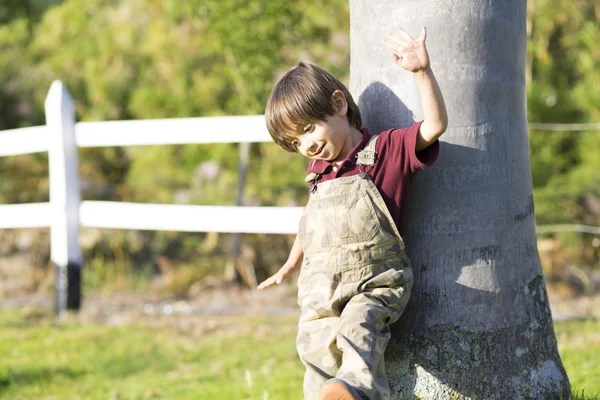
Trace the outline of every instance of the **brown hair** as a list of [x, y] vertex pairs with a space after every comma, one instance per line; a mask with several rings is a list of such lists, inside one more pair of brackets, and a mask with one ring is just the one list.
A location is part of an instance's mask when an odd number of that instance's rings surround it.
[[336, 90], [340, 90], [345, 96], [348, 106], [347, 117], [349, 124], [357, 129], [361, 129], [362, 123], [359, 110], [348, 90], [341, 82], [320, 67], [308, 62], [299, 62], [299, 64], [284, 74], [278, 81], [272, 91], [266, 106], [265, 116], [267, 128], [275, 143], [287, 151], [296, 153], [297, 149], [292, 143], [296, 136], [297, 128], [312, 122], [324, 121], [330, 116], [335, 115], [335, 109], [331, 97]]

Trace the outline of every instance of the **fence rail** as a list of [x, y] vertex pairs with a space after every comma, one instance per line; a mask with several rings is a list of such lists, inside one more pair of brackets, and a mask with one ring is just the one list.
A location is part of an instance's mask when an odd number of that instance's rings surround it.
[[47, 126], [35, 126], [37, 127], [32, 127], [8, 130], [0, 132], [0, 157], [5, 156], [10, 156], [48, 151], [48, 140], [49, 138]]
[[0, 229], [13, 228], [32, 228], [51, 227], [51, 212], [50, 203], [30, 203], [28, 204], [12, 204], [0, 205]]
[[[78, 237], [80, 227], [209, 232], [293, 234], [297, 232], [297, 226], [302, 211], [302, 207], [238, 207], [134, 203], [93, 201], [81, 201], [76, 147], [96, 147], [215, 143], [255, 143], [272, 141], [266, 129], [263, 116], [239, 116], [122, 121], [86, 122], [76, 123], [72, 99], [60, 81], [54, 81], [50, 89], [45, 104], [47, 125], [0, 132], [0, 157], [45, 152], [49, 153], [50, 203], [0, 205], [0, 228], [51, 227], [51, 258], [56, 268], [56, 309], [59, 314], [69, 308], [79, 308], [81, 294], [80, 279], [82, 260]], [[600, 228], [580, 225], [551, 225], [538, 227], [537, 233], [572, 231], [600, 234]], [[536, 129], [557, 128], [544, 124], [533, 124]], [[573, 124], [568, 129], [583, 128], [580, 124]], [[198, 132], [219, 132], [218, 136]], [[241, 191], [238, 187], [238, 198]]]
[[296, 234], [303, 207], [253, 207], [182, 205], [89, 201], [84, 201], [81, 205], [80, 220], [82, 226], [88, 227], [151, 230], [166, 230], [196, 232], [258, 233], [281, 234]]
[[549, 123], [529, 122], [528, 125], [530, 129], [540, 130], [547, 131], [583, 131], [600, 130], [600, 123]]
[[555, 224], [551, 225], [542, 225], [537, 227], [537, 234], [546, 233], [569, 232], [576, 232], [594, 234], [600, 235], [600, 227], [593, 226], [580, 224]]
[[[79, 147], [98, 147], [156, 145], [212, 143], [248, 143], [271, 142], [272, 140], [266, 129], [263, 116], [237, 116], [170, 119], [88, 122], [81, 122], [76, 124], [76, 142]], [[211, 135], [199, 135], [199, 132], [219, 132], [219, 136]]]

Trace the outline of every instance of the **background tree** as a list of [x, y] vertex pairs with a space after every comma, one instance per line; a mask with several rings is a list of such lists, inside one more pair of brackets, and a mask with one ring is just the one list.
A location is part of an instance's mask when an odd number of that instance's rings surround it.
[[449, 9], [444, 2], [408, 3], [399, 1], [371, 2], [351, 0], [351, 90], [358, 98], [366, 126], [376, 132], [395, 126], [405, 126], [422, 116], [416, 85], [409, 73], [398, 68], [391, 62], [388, 52], [379, 43], [387, 31], [398, 25], [417, 35], [423, 25], [428, 26], [428, 46], [432, 64], [446, 101], [450, 124], [444, 136], [438, 163], [418, 177], [406, 232], [406, 244], [416, 274], [410, 306], [397, 326], [387, 353], [389, 380], [396, 398], [433, 398], [437, 399], [476, 398], [495, 399], [522, 398], [551, 399], [569, 395], [569, 383], [558, 353], [544, 281], [537, 252], [531, 175], [529, 167], [525, 88], [526, 46], [526, 1], [463, 2]]
[[[528, 2], [528, 44], [527, 79], [528, 115], [529, 121], [551, 123], [578, 122], [600, 122], [600, 94], [596, 89], [600, 80], [600, 30], [598, 26], [600, 15], [600, 4], [591, 0], [573, 2], [564, 0], [536, 0]], [[536, 206], [536, 219], [539, 224], [572, 223], [600, 226], [600, 133], [597, 129], [589, 131], [554, 132], [530, 130], [531, 165]], [[570, 264], [589, 270], [600, 266], [600, 249], [597, 236], [575, 232], [544, 234], [543, 239], [558, 241], [562, 244]], [[563, 273], [556, 269], [551, 269], [549, 279], [559, 279]]]
[[[347, 0], [301, 0], [284, 5], [264, 0], [197, 0], [186, 2], [161, 2], [146, 0], [23, 0], [6, 0], [0, 6], [0, 130], [44, 124], [43, 102], [53, 79], [62, 79], [74, 98], [78, 121], [186, 117], [262, 113], [269, 92], [279, 75], [301, 59], [312, 60], [348, 83], [349, 69], [349, 9]], [[526, 75], [529, 120], [540, 122], [597, 122], [600, 117], [597, 105], [600, 61], [598, 21], [600, 6], [593, 0], [529, 0], [527, 14], [528, 49]], [[235, 198], [238, 157], [235, 145], [189, 145], [93, 149], [80, 149], [83, 200], [118, 200], [165, 203], [232, 204]], [[600, 142], [597, 131], [575, 132], [529, 131], [537, 223], [576, 222], [600, 226], [600, 213], [592, 206], [600, 201]], [[84, 252], [90, 277], [98, 269], [98, 286], [118, 281], [103, 273], [103, 267], [142, 272], [152, 268], [152, 256], [159, 254], [207, 272], [190, 277], [198, 280], [208, 272], [218, 274], [224, 264], [221, 248], [229, 246], [222, 234], [217, 247], [199, 252], [206, 235], [198, 233], [112, 231], [97, 235]], [[251, 204], [274, 205], [302, 205], [307, 199], [303, 179], [306, 163], [302, 157], [291, 157], [270, 143], [252, 146], [245, 198]], [[47, 155], [39, 154], [0, 158], [0, 203], [42, 202], [48, 199]], [[257, 273], [265, 277], [286, 258], [287, 238], [276, 235], [245, 235], [247, 242], [257, 250]], [[572, 253], [571, 263], [592, 268], [600, 262], [600, 247], [594, 247], [594, 236], [565, 233], [548, 235], [550, 240], [560, 239]], [[218, 172], [212, 179], [205, 177], [206, 166]], [[40, 240], [40, 255], [48, 242]]]
[[[239, 1], [196, 1], [177, 3], [130, 0], [118, 2], [101, 0], [70, 0], [47, 10], [29, 32], [23, 18], [14, 18], [0, 29], [0, 65], [5, 66], [0, 72], [5, 84], [0, 92], [1, 129], [44, 124], [43, 102], [52, 79], [62, 79], [74, 97], [78, 121], [261, 114], [273, 81], [301, 58], [308, 58], [344, 77], [348, 69], [348, 12], [345, 0], [325, 1], [301, 1], [284, 5], [258, 0], [240, 6]], [[150, 146], [127, 148], [80, 149], [80, 170], [84, 200], [117, 200], [161, 203], [232, 204], [235, 198], [238, 158], [236, 145]], [[193, 274], [190, 284], [208, 272], [217, 273], [224, 263], [222, 249], [227, 243], [201, 251], [205, 235], [168, 232], [110, 232], [108, 237], [87, 250], [88, 272], [92, 274], [102, 266], [145, 271], [152, 267], [153, 255], [162, 255], [179, 263], [188, 263], [203, 273]], [[298, 204], [306, 194], [303, 176], [306, 165], [302, 157], [290, 158], [271, 144], [253, 146], [246, 198], [252, 204], [275, 205]], [[47, 201], [47, 156], [43, 153], [1, 159], [0, 201], [8, 203]], [[258, 265], [277, 264], [285, 252], [286, 238], [281, 236], [261, 237], [250, 237], [253, 247], [277, 248], [282, 250], [257, 261]], [[215, 176], [209, 179], [203, 172], [206, 163], [217, 167]], [[341, 17], [333, 22], [327, 17], [333, 14]], [[108, 280], [109, 276], [101, 273], [98, 281]]]

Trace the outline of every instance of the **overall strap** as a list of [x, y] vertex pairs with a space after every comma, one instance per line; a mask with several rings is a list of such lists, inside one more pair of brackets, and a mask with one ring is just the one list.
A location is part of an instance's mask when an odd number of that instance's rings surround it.
[[[367, 166], [367, 170], [375, 164], [377, 158], [376, 145], [377, 140], [379, 135], [373, 135], [369, 140], [367, 144], [364, 149], [358, 152], [356, 156], [358, 166], [362, 165]], [[312, 192], [316, 191], [316, 184], [323, 174], [312, 172], [305, 179], [306, 182], [309, 183]], [[314, 159], [311, 164], [314, 165]], [[360, 171], [363, 173], [366, 171]]]
[[369, 140], [367, 144], [364, 149], [357, 153], [356, 157], [358, 165], [373, 166], [377, 158], [376, 146], [376, 142], [379, 135], [373, 135]]
[[[305, 183], [306, 181], [309, 185], [311, 193], [314, 193], [316, 190], [316, 184], [322, 175], [322, 174], [312, 172], [305, 177]], [[313, 160], [310, 165], [310, 167], [314, 167], [315, 160]]]

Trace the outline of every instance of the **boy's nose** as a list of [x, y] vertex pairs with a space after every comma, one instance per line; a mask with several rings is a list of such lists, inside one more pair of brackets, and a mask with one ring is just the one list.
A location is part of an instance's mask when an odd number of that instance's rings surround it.
[[312, 141], [310, 141], [308, 146], [307, 151], [308, 154], [312, 155], [317, 151], [319, 147], [317, 143]]

